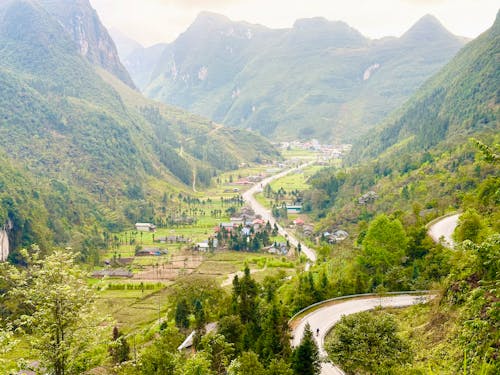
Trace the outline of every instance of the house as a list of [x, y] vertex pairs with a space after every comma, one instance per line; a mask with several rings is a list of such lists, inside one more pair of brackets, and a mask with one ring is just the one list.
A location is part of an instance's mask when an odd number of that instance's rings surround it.
[[[208, 241], [209, 240], [198, 243], [196, 243], [194, 247], [194, 250], [206, 252], [210, 250], [210, 242]], [[218, 247], [218, 240], [216, 239], [211, 239], [212, 243], [212, 248], [214, 249]]]
[[286, 208], [288, 214], [298, 214], [302, 212], [302, 205], [287, 205]]
[[243, 225], [245, 221], [245, 218], [243, 217], [231, 217], [230, 220], [233, 225], [233, 226], [238, 227], [239, 225]]
[[329, 243], [338, 243], [343, 241], [348, 238], [349, 234], [346, 231], [342, 230], [338, 230], [332, 233], [326, 232], [322, 235], [328, 240]]
[[160, 256], [168, 253], [168, 251], [166, 250], [162, 250], [159, 248], [143, 248], [145, 249], [138, 250], [135, 255], [138, 256]]
[[303, 234], [306, 236], [311, 236], [313, 234], [314, 230], [314, 226], [309, 224], [305, 224], [302, 226]]
[[168, 239], [166, 239], [168, 238], [164, 236], [162, 237], [156, 237], [154, 238], [154, 242], [161, 243], [166, 243]]
[[[182, 344], [176, 349], [180, 351], [191, 348], [193, 346], [193, 342], [195, 334], [195, 331], [192, 331], [186, 338]], [[210, 323], [206, 324], [205, 329], [206, 333], [214, 332], [217, 328], [217, 323]]]
[[135, 224], [135, 228], [137, 231], [148, 232], [155, 232], [156, 230], [156, 226], [150, 223], [137, 223]]
[[133, 277], [133, 273], [130, 271], [126, 269], [122, 269], [116, 268], [118, 269], [111, 269], [99, 270], [92, 273], [92, 277], [96, 278], [111, 277], [125, 277], [129, 278]]
[[275, 243], [269, 247], [267, 251], [271, 254], [281, 255], [285, 255], [288, 253], [288, 249], [285, 243]]
[[300, 218], [296, 218], [298, 219], [293, 220], [293, 224], [297, 226], [303, 226], [305, 223], [305, 221]]
[[374, 191], [370, 191], [358, 198], [358, 204], [363, 205], [368, 203], [372, 203], [374, 201], [378, 198], [378, 196]]
[[195, 250], [207, 252], [209, 250], [210, 246], [209, 246], [208, 242], [200, 242], [195, 245]]
[[338, 230], [333, 233], [333, 237], [335, 238], [336, 242], [339, 242], [343, 241], [348, 238], [349, 234], [346, 231], [342, 230]]

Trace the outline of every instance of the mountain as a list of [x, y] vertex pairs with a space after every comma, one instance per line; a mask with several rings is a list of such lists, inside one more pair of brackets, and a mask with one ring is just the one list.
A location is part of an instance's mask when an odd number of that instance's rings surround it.
[[[194, 185], [208, 185], [212, 177], [221, 171], [236, 169], [241, 162], [251, 162], [280, 157], [271, 145], [260, 136], [236, 129], [227, 129], [206, 119], [146, 99], [128, 84], [102, 66], [102, 61], [89, 59], [89, 55], [83, 56], [74, 39], [74, 34], [53, 16], [56, 2], [25, 0], [0, 1], [0, 136], [3, 141], [0, 147], [0, 225], [14, 223], [9, 236], [14, 247], [27, 246], [34, 242], [44, 245], [55, 244], [82, 250], [97, 233], [96, 227], [105, 232], [116, 230], [136, 220], [154, 220], [154, 208], [163, 194], [186, 191]], [[87, 24], [90, 20], [82, 19], [82, 24]]]
[[96, 12], [91, 6], [89, 0], [39, 0], [39, 2], [47, 12], [57, 20], [76, 45], [80, 54], [93, 64], [97, 65], [110, 72], [119, 78], [129, 86], [135, 87], [128, 73], [121, 63], [115, 46], [105, 27], [102, 25]]
[[143, 91], [149, 97], [184, 108], [222, 123], [238, 127], [254, 129], [267, 136], [284, 139], [317, 137], [326, 140], [344, 141], [353, 139], [367, 129], [376, 125], [388, 114], [406, 101], [424, 81], [438, 71], [464, 45], [464, 40], [451, 34], [433, 16], [425, 16], [400, 38], [368, 39], [345, 23], [329, 21], [321, 17], [297, 20], [292, 28], [275, 30], [242, 22], [234, 22], [223, 16], [205, 12], [199, 15], [191, 26], [172, 43], [165, 48], [159, 62], [151, 74], [152, 80]]
[[120, 59], [127, 70], [133, 78], [134, 83], [140, 90], [144, 89], [151, 80], [152, 73], [158, 63], [167, 44], [161, 43], [148, 47], [144, 47], [136, 41], [130, 38], [120, 31], [115, 29], [111, 29], [110, 33], [116, 45]]
[[[500, 72], [497, 61], [500, 57], [500, 26], [499, 13], [493, 26], [479, 37], [468, 44], [440, 71], [425, 83], [405, 105], [388, 119], [377, 133], [368, 135], [355, 149], [354, 155], [360, 159], [375, 157], [386, 151], [402, 153], [425, 151], [431, 149], [444, 142], [448, 145], [462, 141], [473, 135], [484, 133], [499, 133], [499, 102]], [[425, 31], [417, 28], [412, 37], [425, 37]]]
[[123, 62], [125, 58], [131, 54], [134, 51], [138, 49], [143, 49], [144, 47], [138, 42], [129, 37], [119, 30], [115, 28], [110, 28], [109, 33], [115, 43], [120, 60]]
[[151, 80], [152, 72], [157, 65], [167, 45], [165, 44], [158, 44], [145, 48], [143, 47], [134, 49], [130, 54], [123, 58], [123, 63], [133, 78], [134, 82], [139, 89], [144, 89]]

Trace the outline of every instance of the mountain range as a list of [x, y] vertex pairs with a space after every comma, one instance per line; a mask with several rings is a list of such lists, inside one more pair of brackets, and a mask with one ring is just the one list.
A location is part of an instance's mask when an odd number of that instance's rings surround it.
[[137, 220], [152, 220], [152, 210], [145, 214], [146, 207], [153, 207], [163, 194], [189, 190], [194, 184], [207, 185], [212, 177], [222, 171], [236, 169], [241, 162], [250, 162], [280, 157], [273, 147], [260, 136], [237, 129], [228, 129], [211, 121], [144, 98], [135, 88], [117, 55], [114, 43], [87, 0], [70, 1], [60, 0], [1, 0], [0, 8], [0, 136], [3, 141], [0, 147], [0, 223], [15, 223], [9, 235], [14, 248], [35, 242], [44, 244], [53, 243], [73, 246], [81, 250], [79, 231], [89, 231], [97, 222], [106, 230], [112, 230]]
[[352, 157], [358, 161], [371, 159], [386, 154], [393, 158], [397, 155], [410, 155], [417, 152], [424, 152], [440, 146], [441, 150], [448, 150], [472, 136], [480, 134], [499, 135], [500, 91], [500, 70], [498, 64], [500, 57], [500, 11], [492, 27], [468, 44], [442, 69], [424, 84], [407, 103], [385, 120], [369, 137], [365, 137], [356, 144]]
[[311, 138], [340, 141], [352, 140], [378, 123], [387, 115], [406, 101], [424, 81], [446, 64], [465, 43], [465, 39], [453, 35], [444, 28], [435, 17], [428, 15], [422, 18], [400, 38], [390, 37], [374, 40], [367, 38], [344, 22], [315, 18], [297, 20], [292, 28], [276, 30], [243, 22], [235, 22], [218, 14], [202, 12], [188, 29], [170, 44], [138, 49], [122, 58], [138, 86], [148, 97], [181, 107], [227, 125], [256, 130], [267, 136], [280, 139]]

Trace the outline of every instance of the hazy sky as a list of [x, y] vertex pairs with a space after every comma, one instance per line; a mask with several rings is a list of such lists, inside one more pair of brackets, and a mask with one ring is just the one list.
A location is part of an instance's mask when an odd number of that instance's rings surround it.
[[399, 36], [421, 17], [428, 13], [435, 15], [447, 29], [457, 35], [475, 37], [492, 25], [499, 7], [499, 0], [90, 0], [106, 27], [113, 27], [143, 44], [147, 46], [155, 43], [172, 41], [190, 25], [200, 11], [206, 10], [223, 14], [234, 20], [243, 20], [275, 28], [291, 27], [296, 19], [319, 16], [332, 20], [343, 20], [366, 36], [373, 38], [391, 35]]

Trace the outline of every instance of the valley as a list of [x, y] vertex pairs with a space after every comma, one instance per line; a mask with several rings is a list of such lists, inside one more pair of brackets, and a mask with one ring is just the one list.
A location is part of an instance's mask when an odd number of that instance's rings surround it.
[[[96, 0], [0, 0], [0, 191], [0, 374], [190, 375], [312, 375], [336, 373], [357, 374], [495, 374], [499, 373], [500, 177], [499, 162], [500, 12], [489, 29], [470, 39], [452, 34], [434, 15], [421, 15], [397, 37], [369, 38], [343, 21], [331, 21], [323, 17], [299, 18], [289, 27], [275, 28], [232, 19], [212, 11], [203, 11], [171, 42], [144, 47], [117, 30], [110, 32], [100, 19], [104, 5]], [[186, 5], [171, 1], [172, 9]], [[146, 0], [138, 9], [152, 5]]]

